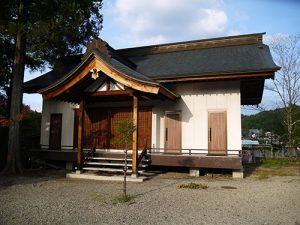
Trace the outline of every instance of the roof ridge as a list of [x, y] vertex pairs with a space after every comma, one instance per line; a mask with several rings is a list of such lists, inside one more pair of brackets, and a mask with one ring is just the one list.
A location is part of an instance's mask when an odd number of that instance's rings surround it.
[[114, 50], [126, 57], [132, 57], [136, 56], [156, 54], [161, 53], [181, 51], [185, 51], [206, 48], [221, 47], [237, 45], [254, 44], [262, 44], [262, 36], [266, 33], [254, 33], [250, 34], [231, 36], [227, 36], [215, 38], [194, 40], [182, 42], [178, 42], [162, 44], [145, 46], [129, 48], [120, 49]]
[[123, 63], [131, 68], [135, 68], [136, 66], [134, 63], [125, 56], [118, 54], [118, 52], [105, 41], [100, 38], [95, 38], [87, 45], [87, 49], [82, 58], [82, 62], [86, 58], [93, 52], [96, 50], [97, 50], [105, 54], [106, 56], [114, 58], [119, 61]]

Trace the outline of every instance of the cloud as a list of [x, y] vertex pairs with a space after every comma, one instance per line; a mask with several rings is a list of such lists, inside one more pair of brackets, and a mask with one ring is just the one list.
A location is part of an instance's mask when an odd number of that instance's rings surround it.
[[232, 29], [228, 31], [228, 36], [242, 35], [243, 33], [241, 31], [233, 29]]
[[173, 41], [179, 41], [212, 37], [223, 35], [227, 27], [228, 22], [228, 18], [225, 11], [222, 8], [223, 2], [219, 0], [206, 1], [202, 0], [142, 0], [117, 0], [109, 5], [109, 18], [114, 18], [114, 28], [121, 31], [117, 41], [123, 45], [132, 46], [150, 44], [155, 44]]
[[240, 9], [235, 9], [235, 7], [231, 6], [232, 10], [232, 12], [230, 12], [230, 16], [229, 18], [231, 26], [229, 29], [229, 32], [228, 30], [227, 35], [231, 36], [235, 35], [239, 35], [247, 33], [249, 33], [249, 31], [247, 25], [251, 20], [250, 21], [250, 16], [244, 11]]
[[216, 34], [220, 34], [224, 32], [227, 25], [227, 17], [224, 11], [209, 9], [200, 9], [197, 14], [197, 19], [196, 17], [194, 21], [192, 21], [189, 27], [191, 30], [192, 28], [191, 32], [195, 33], [195, 35], [203, 33], [208, 36], [210, 36]]

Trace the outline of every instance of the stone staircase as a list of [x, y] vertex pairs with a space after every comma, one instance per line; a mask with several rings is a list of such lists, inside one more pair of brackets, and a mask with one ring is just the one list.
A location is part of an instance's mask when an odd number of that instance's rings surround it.
[[[106, 156], [100, 153], [100, 157], [97, 153], [90, 157], [84, 162], [82, 169], [85, 172], [92, 172], [101, 175], [119, 174], [124, 172], [125, 161], [125, 157], [123, 153], [118, 153], [110, 154]], [[150, 165], [150, 159], [144, 158], [139, 165], [138, 170], [138, 174], [142, 174], [146, 168]], [[129, 156], [127, 159], [127, 173], [130, 174], [132, 173], [132, 160]]]

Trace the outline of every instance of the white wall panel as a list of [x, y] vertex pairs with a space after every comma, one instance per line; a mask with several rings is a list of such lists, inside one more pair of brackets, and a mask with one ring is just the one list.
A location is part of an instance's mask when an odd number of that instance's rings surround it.
[[42, 116], [41, 127], [41, 139], [40, 141], [41, 145], [49, 145], [50, 123], [51, 114], [57, 113], [61, 113], [62, 115], [62, 134], [61, 145], [64, 146], [72, 146], [73, 144], [73, 134], [74, 128], [73, 130], [74, 122], [74, 113], [73, 108], [77, 107], [76, 106], [76, 105], [64, 102], [51, 100], [45, 100], [47, 101], [43, 101]]
[[169, 101], [157, 101], [153, 103], [152, 132], [152, 144], [157, 148], [164, 148], [164, 117], [165, 111], [181, 111], [182, 123], [182, 148], [203, 149], [208, 149], [208, 111], [227, 110], [227, 139], [228, 149], [237, 150], [241, 149], [241, 129], [240, 94], [240, 85], [239, 81], [225, 81], [223, 82], [217, 82], [188, 83], [169, 86], [169, 88], [180, 95], [181, 99], [176, 103]]
[[[164, 148], [164, 135], [165, 125], [164, 116], [166, 111], [180, 111], [182, 120], [182, 148], [191, 149], [208, 149], [208, 111], [217, 110], [227, 110], [227, 146], [229, 150], [241, 150], [241, 122], [240, 99], [240, 86], [239, 81], [225, 81], [223, 82], [206, 82], [182, 83], [178, 85], [174, 84], [168, 87], [182, 97], [176, 102], [172, 102], [167, 100], [161, 101], [153, 101], [152, 118], [152, 145], [156, 148]], [[69, 146], [73, 145], [73, 137], [74, 115], [73, 109], [76, 105], [58, 101], [49, 100], [43, 102], [43, 110], [41, 130], [41, 145], [49, 145], [50, 119], [51, 113], [62, 113], [62, 140], [61, 144]]]

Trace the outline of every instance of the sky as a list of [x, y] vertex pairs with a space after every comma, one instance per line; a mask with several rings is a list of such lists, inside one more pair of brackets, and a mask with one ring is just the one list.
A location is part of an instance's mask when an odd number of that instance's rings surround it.
[[[285, 35], [294, 35], [300, 33], [300, 0], [104, 0], [102, 11], [104, 21], [100, 37], [110, 44], [114, 49], [123, 48], [182, 41], [194, 40], [244, 34], [266, 32], [264, 39], [280, 34]], [[33, 110], [42, 111], [42, 97], [38, 94], [24, 94], [24, 104], [30, 105]], [[276, 96], [266, 90], [263, 96], [262, 105], [271, 106], [275, 106]], [[46, 72], [47, 71], [31, 73], [27, 70], [25, 74], [25, 81], [32, 79]], [[242, 108], [243, 114], [251, 114], [257, 112], [256, 110]]]

